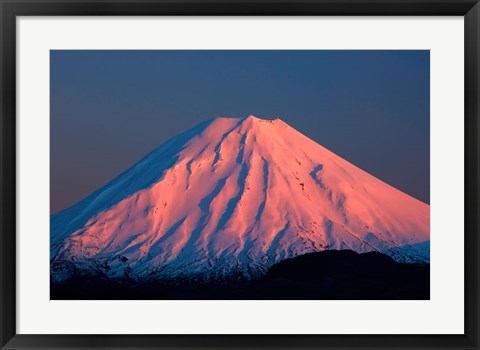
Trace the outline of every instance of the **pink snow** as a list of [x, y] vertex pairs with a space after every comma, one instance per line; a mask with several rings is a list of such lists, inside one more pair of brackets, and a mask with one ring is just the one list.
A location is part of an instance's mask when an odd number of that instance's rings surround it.
[[[428, 205], [392, 187], [331, 152], [280, 120], [265, 120], [251, 116], [242, 119], [217, 118], [187, 138], [171, 139], [166, 160], [161, 147], [146, 157], [114, 181], [79, 204], [52, 217], [52, 260], [72, 260], [90, 265], [93, 261], [109, 265], [108, 274], [122, 276], [127, 268], [134, 278], [163, 275], [184, 277], [202, 275], [206, 278], [229, 275], [238, 272], [247, 277], [261, 275], [273, 264], [287, 258], [327, 249], [351, 249], [357, 252], [378, 251], [390, 255], [399, 261], [428, 260], [428, 256], [418, 256], [408, 247], [430, 240], [430, 213]], [[132, 194], [127, 189], [139, 187]]]

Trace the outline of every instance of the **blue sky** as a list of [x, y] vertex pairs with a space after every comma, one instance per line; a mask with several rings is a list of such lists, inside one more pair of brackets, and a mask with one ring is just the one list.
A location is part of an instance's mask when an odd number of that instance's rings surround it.
[[251, 114], [263, 118], [280, 118], [317, 142], [380, 179], [429, 204], [430, 51], [256, 51], [55, 51], [51, 53], [51, 208], [53, 213], [73, 204], [106, 183], [169, 138], [205, 120], [217, 117], [243, 117]]

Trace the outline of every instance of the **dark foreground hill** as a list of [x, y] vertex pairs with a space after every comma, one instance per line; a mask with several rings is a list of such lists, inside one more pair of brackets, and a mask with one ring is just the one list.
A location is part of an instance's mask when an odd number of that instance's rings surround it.
[[272, 299], [300, 300], [317, 299], [363, 300], [382, 299], [430, 299], [430, 265], [401, 264], [386, 255], [374, 252], [361, 254], [348, 250], [332, 251], [307, 254], [283, 261], [273, 266], [262, 279], [255, 281], [238, 281], [227, 284], [217, 285], [194, 282], [185, 283], [169, 282], [159, 282], [139, 285], [127, 280], [112, 280], [84, 277], [71, 279], [61, 284], [51, 283], [51, 299], [164, 299], [261, 299], [265, 300]]

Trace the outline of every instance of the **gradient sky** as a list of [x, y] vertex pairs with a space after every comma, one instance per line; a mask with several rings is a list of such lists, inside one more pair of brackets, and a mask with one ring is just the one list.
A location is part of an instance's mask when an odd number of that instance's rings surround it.
[[75, 203], [105, 184], [169, 138], [205, 120], [217, 117], [244, 117], [252, 114], [261, 118], [272, 119], [278, 117], [317, 142], [366, 171], [416, 198], [429, 203], [430, 174], [429, 165], [430, 51], [165, 51], [55, 51], [51, 53], [51, 212], [54, 213]]

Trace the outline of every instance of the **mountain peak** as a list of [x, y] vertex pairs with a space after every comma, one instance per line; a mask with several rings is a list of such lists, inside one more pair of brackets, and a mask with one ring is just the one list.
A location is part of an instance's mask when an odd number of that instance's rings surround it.
[[[205, 129], [204, 128], [201, 134], [204, 135], [202, 142], [209, 140], [213, 143], [218, 143], [219, 139], [221, 144], [235, 148], [237, 144], [243, 145], [252, 141], [256, 141], [256, 146], [261, 147], [266, 146], [271, 147], [272, 142], [275, 142], [282, 138], [288, 137], [286, 133], [290, 133], [296, 131], [278, 118], [272, 119], [265, 119], [259, 118], [253, 115], [248, 116], [240, 118], [229, 118], [221, 117], [212, 119]], [[236, 152], [233, 148], [229, 152], [232, 154]], [[292, 131], [285, 131], [289, 129]]]
[[253, 115], [249, 115], [249, 116], [242, 118], [232, 120], [235, 126], [239, 131], [241, 133], [251, 133], [249, 134], [266, 133], [264, 132], [271, 133], [277, 131], [280, 129], [272, 128], [274, 126], [282, 126], [283, 129], [288, 125], [278, 118], [272, 119], [266, 119], [257, 117]]
[[278, 121], [282, 121], [278, 118], [272, 119], [266, 119], [257, 117], [254, 115], [249, 115], [249, 116], [244, 118], [244, 120], [248, 122], [248, 121], [252, 122], [261, 123], [267, 123], [269, 124], [274, 123]]
[[210, 120], [211, 124], [215, 125], [215, 128], [223, 128], [221, 129], [246, 126], [247, 127], [253, 127], [256, 125], [264, 126], [273, 125], [280, 125], [289, 126], [279, 118], [270, 119], [257, 117], [254, 115], [248, 115], [250, 116], [237, 118], [221, 117], [214, 118]]

